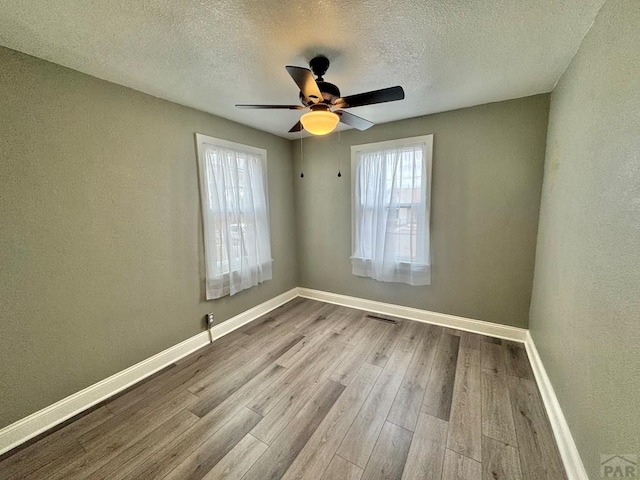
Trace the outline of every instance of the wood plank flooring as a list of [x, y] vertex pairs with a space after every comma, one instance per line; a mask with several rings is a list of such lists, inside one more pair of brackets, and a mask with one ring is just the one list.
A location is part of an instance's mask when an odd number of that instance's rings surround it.
[[0, 458], [0, 480], [31, 479], [73, 479], [342, 480], [562, 480], [566, 478], [552, 432], [526, 353], [521, 344], [400, 319], [394, 324], [358, 310], [297, 298], [195, 353], [47, 435]]

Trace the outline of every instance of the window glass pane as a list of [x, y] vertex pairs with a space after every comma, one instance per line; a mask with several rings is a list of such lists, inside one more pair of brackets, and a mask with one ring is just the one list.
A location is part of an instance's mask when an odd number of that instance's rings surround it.
[[271, 259], [267, 193], [266, 186], [266, 159], [265, 155], [215, 144], [216, 139], [199, 144], [199, 151], [207, 281], [207, 299], [234, 293], [271, 278]]
[[[363, 150], [357, 153], [354, 178], [354, 248], [353, 252], [354, 272], [359, 275], [366, 269], [366, 275], [376, 279], [402, 277], [396, 273], [407, 265], [429, 272], [429, 229], [427, 160], [430, 168], [430, 148], [427, 156], [427, 143], [411, 142], [406, 144], [382, 148], [378, 150]], [[428, 281], [427, 274], [421, 281]], [[429, 137], [429, 149], [432, 142]]]

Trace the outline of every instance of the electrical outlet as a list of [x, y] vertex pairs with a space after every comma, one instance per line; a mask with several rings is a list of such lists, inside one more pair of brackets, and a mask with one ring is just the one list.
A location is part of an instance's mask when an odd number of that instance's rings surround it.
[[206, 316], [206, 320], [208, 328], [211, 328], [214, 324], [214, 313], [212, 312], [213, 313], [208, 313]]

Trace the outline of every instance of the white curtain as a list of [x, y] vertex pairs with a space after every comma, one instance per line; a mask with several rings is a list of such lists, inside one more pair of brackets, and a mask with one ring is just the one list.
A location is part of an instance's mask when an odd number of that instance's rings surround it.
[[207, 300], [237, 293], [272, 278], [272, 271], [266, 178], [266, 160], [262, 155], [206, 144], [202, 146], [200, 158], [201, 186], [205, 247]]
[[406, 283], [412, 285], [429, 285], [430, 279], [429, 197], [428, 193], [430, 168], [425, 143], [414, 144], [371, 151], [357, 152], [354, 191], [354, 250], [352, 258], [352, 271], [354, 275], [370, 277], [379, 281]]

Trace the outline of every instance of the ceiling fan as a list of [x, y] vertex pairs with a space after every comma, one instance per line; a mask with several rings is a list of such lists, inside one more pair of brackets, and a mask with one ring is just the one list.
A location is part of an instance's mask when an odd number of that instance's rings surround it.
[[305, 130], [314, 135], [323, 135], [332, 132], [340, 121], [359, 130], [365, 130], [374, 125], [372, 122], [347, 112], [342, 109], [400, 100], [406, 98], [402, 86], [396, 86], [368, 92], [342, 97], [337, 86], [325, 81], [323, 77], [330, 65], [330, 61], [324, 56], [316, 56], [309, 63], [310, 69], [294, 66], [289, 66], [285, 68], [299, 88], [301, 105], [260, 105], [236, 104], [237, 108], [254, 109], [279, 109], [300, 110], [308, 108], [312, 111], [303, 115], [300, 119], [289, 131], [290, 133]]

